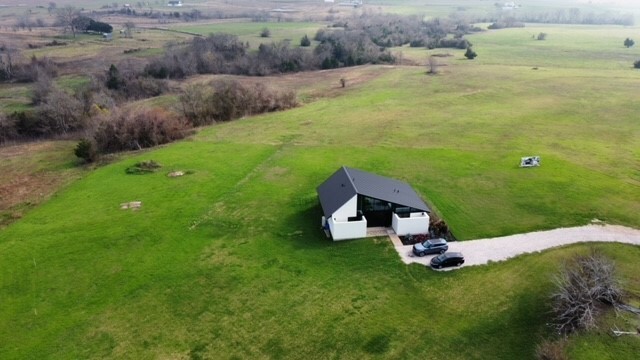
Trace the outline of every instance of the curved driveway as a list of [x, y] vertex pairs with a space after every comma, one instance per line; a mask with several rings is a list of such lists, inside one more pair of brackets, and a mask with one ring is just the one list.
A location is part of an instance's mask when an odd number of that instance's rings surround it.
[[[631, 244], [640, 246], [640, 230], [616, 225], [597, 225], [593, 224], [579, 227], [561, 228], [552, 230], [527, 233], [501, 237], [465, 241], [449, 242], [449, 252], [461, 252], [465, 257], [465, 266], [481, 265], [486, 264], [490, 261], [502, 261], [522, 254], [538, 252], [554, 247], [583, 242], [615, 242]], [[401, 243], [399, 238], [392, 231], [389, 235], [403, 262], [407, 264], [418, 263], [427, 265], [433, 256], [418, 257], [413, 255], [411, 245], [406, 246]]]

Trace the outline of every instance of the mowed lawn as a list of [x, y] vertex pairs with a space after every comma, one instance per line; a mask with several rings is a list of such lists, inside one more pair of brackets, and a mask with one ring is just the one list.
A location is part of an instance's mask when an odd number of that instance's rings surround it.
[[[315, 188], [342, 164], [409, 181], [462, 240], [589, 223], [594, 218], [640, 228], [640, 135], [636, 116], [640, 103], [633, 101], [640, 74], [630, 69], [594, 67], [557, 65], [535, 70], [515, 57], [502, 65], [453, 59], [438, 76], [427, 76], [421, 67], [382, 67], [386, 73], [368, 82], [348, 86], [339, 97], [320, 100], [291, 111], [245, 119], [205, 129], [191, 139], [159, 149], [141, 152], [90, 173], [0, 233], [0, 358], [280, 358], [309, 359], [414, 358], [440, 359], [447, 352], [460, 359], [533, 359], [536, 343], [551, 335], [548, 301], [552, 275], [569, 255], [589, 251], [589, 244], [559, 249], [491, 265], [438, 274], [419, 265], [404, 266], [387, 238], [332, 243], [323, 236]], [[634, 359], [640, 348], [635, 338], [612, 338], [605, 328], [593, 335], [571, 338], [569, 349], [574, 358]], [[633, 302], [640, 291], [639, 247], [600, 244], [596, 247], [616, 260]], [[127, 176], [125, 169], [138, 161], [152, 159], [164, 165], [156, 174]], [[541, 168], [519, 169], [519, 157], [527, 155], [542, 155]], [[143, 201], [140, 211], [120, 210], [120, 202]], [[169, 170], [188, 170], [190, 174], [177, 178], [166, 177]], [[561, 59], [562, 46], [553, 55]]]

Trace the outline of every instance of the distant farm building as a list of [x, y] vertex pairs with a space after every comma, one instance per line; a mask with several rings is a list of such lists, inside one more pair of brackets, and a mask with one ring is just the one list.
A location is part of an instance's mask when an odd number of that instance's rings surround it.
[[167, 6], [172, 7], [182, 7], [183, 5], [182, 1], [180, 0], [171, 0], [170, 2], [169, 0]]
[[333, 240], [341, 240], [367, 237], [367, 227], [392, 227], [396, 234], [400, 235], [428, 233], [429, 229], [430, 210], [409, 184], [401, 181], [377, 175], [360, 170], [343, 166], [318, 187], [317, 191], [323, 212], [322, 221], [322, 227], [329, 232]]

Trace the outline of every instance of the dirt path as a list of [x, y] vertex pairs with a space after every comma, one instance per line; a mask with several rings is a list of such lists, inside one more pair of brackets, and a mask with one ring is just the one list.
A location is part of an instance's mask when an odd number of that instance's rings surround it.
[[[546, 231], [533, 232], [502, 237], [455, 242], [449, 242], [449, 252], [461, 252], [465, 257], [465, 266], [481, 265], [486, 264], [490, 261], [502, 261], [522, 254], [538, 252], [554, 247], [583, 242], [615, 242], [631, 244], [640, 246], [640, 230], [616, 225], [597, 225], [593, 224], [579, 227], [562, 228]], [[407, 264], [418, 263], [427, 265], [433, 256], [417, 257], [412, 254], [412, 245], [406, 246], [402, 244], [395, 234], [389, 234], [391, 239], [403, 262]]]

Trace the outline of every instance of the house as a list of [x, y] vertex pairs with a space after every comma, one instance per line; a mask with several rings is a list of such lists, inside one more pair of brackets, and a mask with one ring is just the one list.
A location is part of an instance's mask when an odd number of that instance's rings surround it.
[[170, 2], [169, 0], [167, 6], [172, 7], [182, 7], [183, 5], [182, 1], [180, 0], [171, 0]]
[[430, 210], [408, 183], [344, 166], [339, 169], [318, 187], [317, 191], [323, 212], [322, 221], [322, 227], [330, 233], [334, 241], [366, 237], [367, 227], [391, 227], [399, 235], [428, 233], [429, 227], [429, 216]]

